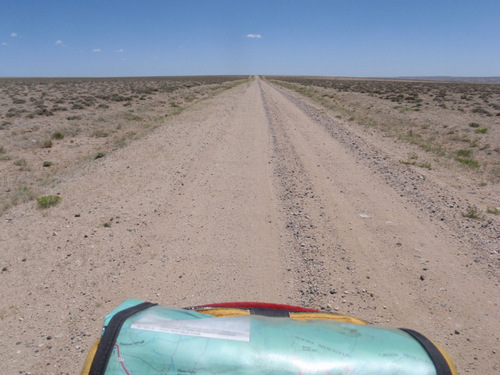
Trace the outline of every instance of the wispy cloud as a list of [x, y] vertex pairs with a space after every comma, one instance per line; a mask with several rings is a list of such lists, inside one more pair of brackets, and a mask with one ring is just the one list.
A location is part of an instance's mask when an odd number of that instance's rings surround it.
[[66, 46], [61, 40], [57, 40], [55, 43], [55, 45], [63, 47], [67, 47]]
[[263, 37], [259, 34], [247, 34], [246, 37], [249, 38], [256, 38], [258, 39]]
[[123, 53], [124, 51], [124, 49], [122, 48], [117, 50], [113, 51], [116, 53]]
[[5, 42], [0, 43], [4, 46], [6, 46], [8, 44]]
[[15, 32], [13, 32], [9, 35], [12, 37], [16, 37], [19, 35]]
[[101, 51], [101, 49], [97, 48], [98, 49], [93, 49], [92, 52], [95, 53], [100, 53]]

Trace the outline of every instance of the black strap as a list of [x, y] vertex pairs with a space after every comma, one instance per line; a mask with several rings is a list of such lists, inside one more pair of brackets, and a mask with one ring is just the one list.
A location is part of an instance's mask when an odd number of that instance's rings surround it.
[[427, 352], [431, 359], [434, 364], [436, 371], [436, 375], [453, 375], [450, 365], [439, 349], [428, 339], [424, 336], [418, 332], [408, 329], [400, 329], [409, 334], [419, 342], [424, 348]]
[[89, 372], [89, 375], [104, 375], [108, 362], [113, 350], [116, 339], [124, 322], [133, 315], [139, 312], [157, 304], [146, 302], [144, 302], [121, 311], [114, 315], [105, 328], [105, 330], [102, 336]]
[[267, 309], [265, 308], [250, 308], [250, 314], [253, 315], [258, 315], [268, 317], [290, 317], [290, 314], [288, 310]]

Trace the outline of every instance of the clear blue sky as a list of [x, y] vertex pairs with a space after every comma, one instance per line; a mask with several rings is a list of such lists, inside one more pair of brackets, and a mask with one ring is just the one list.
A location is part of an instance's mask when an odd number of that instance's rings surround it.
[[0, 77], [17, 76], [131, 76], [239, 74], [272, 74], [380, 77], [427, 75], [475, 76], [500, 76], [500, 0], [289, 0], [4, 0], [0, 0]]

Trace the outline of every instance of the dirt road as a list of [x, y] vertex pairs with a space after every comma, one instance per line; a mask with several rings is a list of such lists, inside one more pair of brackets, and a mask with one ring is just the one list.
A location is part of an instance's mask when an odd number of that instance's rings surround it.
[[[336, 122], [335, 117], [258, 78], [189, 108], [145, 138], [71, 173], [49, 193], [62, 196], [60, 205], [41, 212], [31, 203], [15, 207], [1, 218], [0, 241], [2, 256], [0, 319], [3, 374], [55, 374], [78, 373], [88, 349], [99, 334], [103, 316], [127, 297], [181, 307], [198, 304], [228, 301], [256, 301], [294, 304], [351, 314], [374, 323], [416, 329], [446, 348], [456, 361], [461, 373], [491, 374], [500, 372], [500, 326], [498, 270], [490, 265], [476, 243], [458, 233], [452, 220], [433, 217], [425, 207], [427, 197], [453, 195], [440, 180], [433, 181], [433, 175], [422, 175], [396, 161], [404, 146], [392, 144]], [[499, 248], [494, 238], [487, 246]], [[461, 197], [453, 196], [454, 202], [461, 202]]]

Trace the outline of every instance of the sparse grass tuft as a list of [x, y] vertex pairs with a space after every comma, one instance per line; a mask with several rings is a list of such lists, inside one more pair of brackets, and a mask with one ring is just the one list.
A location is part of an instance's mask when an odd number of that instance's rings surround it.
[[465, 149], [461, 149], [456, 152], [457, 156], [462, 157], [467, 157], [467, 158], [471, 156], [473, 152], [472, 150]]
[[487, 128], [483, 128], [479, 129], [476, 129], [474, 132], [474, 133], [479, 134], [486, 134], [488, 130]]
[[496, 167], [498, 168], [494, 168], [491, 170], [491, 174], [496, 177], [500, 178], [500, 167]]
[[24, 158], [20, 159], [16, 159], [18, 160], [14, 161], [14, 165], [18, 166], [20, 171], [28, 171], [29, 169], [27, 162]]
[[43, 163], [43, 167], [49, 167], [53, 165], [54, 164], [50, 161], [44, 161]]
[[126, 120], [131, 121], [138, 121], [142, 120], [142, 117], [138, 115], [131, 113], [127, 113], [124, 117]]
[[54, 195], [47, 195], [49, 196], [45, 196], [38, 198], [37, 199], [37, 204], [40, 209], [45, 209], [54, 206], [60, 202], [61, 198], [61, 197]]
[[50, 148], [54, 145], [53, 144], [51, 139], [46, 139], [48, 140], [44, 140], [41, 145], [42, 148]]
[[400, 163], [407, 165], [416, 165], [416, 162], [415, 161], [411, 161], [399, 160]]
[[463, 212], [462, 215], [464, 217], [472, 219], [480, 219], [481, 217], [480, 210], [475, 206], [469, 206], [466, 212]]
[[475, 168], [479, 168], [479, 162], [473, 159], [468, 158], [456, 157], [455, 160], [465, 165]]
[[109, 136], [109, 133], [102, 130], [97, 130], [92, 133], [93, 138], [94, 137], [99, 138], [104, 138]]
[[419, 166], [423, 168], [425, 168], [431, 170], [432, 168], [431, 163], [429, 162], [422, 162], [424, 163], [420, 163]]
[[21, 203], [25, 203], [34, 199], [36, 195], [32, 188], [26, 185], [20, 185], [14, 189], [12, 194], [8, 198], [3, 200], [0, 205], [0, 213], [5, 211], [11, 207]]
[[98, 159], [103, 158], [106, 154], [102, 152], [97, 153], [94, 157], [94, 160]]
[[470, 124], [469, 122], [469, 126], [473, 128], [477, 128], [480, 127], [480, 124], [475, 122], [471, 122]]
[[492, 208], [489, 207], [487, 210], [487, 213], [496, 215], [500, 215], [500, 209], [496, 207]]

